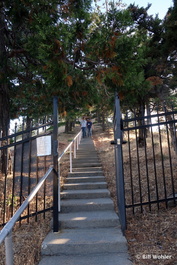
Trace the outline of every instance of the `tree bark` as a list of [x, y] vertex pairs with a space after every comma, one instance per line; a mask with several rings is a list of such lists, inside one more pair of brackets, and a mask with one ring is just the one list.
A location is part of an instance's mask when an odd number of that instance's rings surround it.
[[146, 128], [144, 127], [145, 123], [144, 119], [145, 109], [145, 103], [144, 105], [142, 101], [139, 108], [138, 116], [139, 120], [138, 118], [138, 126], [142, 127], [143, 128], [139, 128], [139, 132], [138, 143], [139, 147], [141, 147], [145, 146], [146, 142], [145, 137], [146, 139]]
[[[27, 116], [26, 123], [26, 130], [30, 130], [32, 122], [32, 120], [33, 119], [29, 118], [29, 116]], [[27, 139], [30, 138], [31, 134], [31, 130], [30, 132], [26, 133], [23, 135], [23, 139]]]
[[5, 19], [3, 15], [2, 9], [0, 9], [0, 130], [4, 131], [3, 132], [3, 136], [6, 136], [8, 133], [9, 121], [10, 123], [9, 114], [9, 93], [7, 77], [7, 63], [8, 55], [6, 49], [6, 36], [5, 31], [6, 27], [5, 23]]
[[105, 120], [105, 114], [103, 110], [102, 115], [102, 127], [103, 133], [106, 129]]
[[[6, 49], [6, 25], [4, 16], [2, 8], [0, 8], [0, 129], [2, 132], [2, 137], [6, 137], [8, 134], [10, 120], [9, 115], [10, 110], [9, 109], [9, 93], [7, 77], [7, 63], [8, 55]], [[7, 173], [7, 149], [3, 149], [1, 153], [1, 167], [2, 173]], [[3, 141], [1, 146], [5, 145], [7, 141]]]
[[65, 127], [65, 133], [68, 133], [69, 131], [69, 122], [70, 121], [66, 120]]

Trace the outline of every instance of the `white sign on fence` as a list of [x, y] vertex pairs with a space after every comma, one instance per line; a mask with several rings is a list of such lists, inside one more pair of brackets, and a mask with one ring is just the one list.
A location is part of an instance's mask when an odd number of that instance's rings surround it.
[[51, 136], [41, 136], [43, 137], [38, 137], [37, 140], [37, 156], [44, 156], [51, 155]]

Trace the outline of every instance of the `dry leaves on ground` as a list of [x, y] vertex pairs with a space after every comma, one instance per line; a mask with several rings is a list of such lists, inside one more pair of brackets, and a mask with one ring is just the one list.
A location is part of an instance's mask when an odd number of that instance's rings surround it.
[[[134, 216], [131, 212], [127, 212], [127, 227], [126, 236], [128, 243], [129, 253], [134, 265], [177, 265], [177, 235], [176, 231], [177, 223], [177, 207], [166, 209], [161, 207], [160, 211], [153, 209], [153, 212], [145, 211], [143, 213], [135, 212]], [[15, 258], [14, 265], [37, 265], [40, 259], [40, 255], [41, 243], [50, 229], [51, 217], [47, 215], [45, 220], [41, 219], [40, 224], [33, 222], [29, 224], [24, 224], [20, 229], [17, 225], [13, 233], [14, 239], [14, 246]], [[94, 138], [94, 142], [102, 163], [104, 172], [113, 201], [117, 212], [116, 201], [116, 185], [115, 174], [114, 151], [114, 146], [110, 145], [110, 141], [113, 140], [113, 134], [111, 131], [103, 133], [100, 129], [95, 126], [93, 138]], [[68, 171], [68, 159], [62, 161], [61, 168], [61, 174], [64, 181]], [[72, 138], [72, 136], [62, 134], [63, 139], [60, 139], [60, 146], [65, 147], [68, 143], [68, 138]], [[0, 251], [0, 257], [1, 255], [0, 265], [4, 265], [4, 246], [1, 244]]]
[[[14, 265], [37, 265], [41, 258], [40, 254], [42, 242], [48, 233], [51, 229], [51, 225], [52, 215], [51, 213], [45, 213], [45, 219], [43, 219], [43, 215], [38, 215], [38, 222], [35, 222], [35, 218], [30, 218], [30, 222], [23, 221], [21, 226], [17, 223], [14, 229], [12, 234], [13, 238], [14, 258]], [[75, 127], [75, 132], [67, 134], [62, 132], [59, 136], [59, 153], [60, 155], [74, 137], [77, 132], [78, 132], [79, 128]], [[61, 159], [60, 167], [61, 187], [68, 173], [69, 169], [69, 155], [67, 154]], [[5, 265], [5, 250], [4, 243], [0, 245], [0, 265]], [[51, 196], [50, 199], [51, 202]]]
[[[147, 209], [145, 207], [143, 213], [136, 211], [134, 215], [131, 211], [127, 211], [127, 227], [126, 236], [128, 243], [129, 254], [134, 265], [177, 265], [177, 229], [176, 231], [177, 223], [177, 207], [173, 207], [167, 209], [162, 205], [159, 211], [154, 206], [151, 212]], [[112, 131], [103, 133], [98, 128], [94, 135], [94, 142], [102, 163], [104, 172], [112, 198], [114, 202], [116, 211], [117, 211], [116, 202], [116, 184], [115, 173], [114, 152], [114, 148], [109, 142], [114, 139]], [[125, 163], [124, 167], [125, 171], [125, 181], [126, 183], [127, 172], [129, 172], [129, 164]], [[131, 196], [127, 190], [126, 197]]]

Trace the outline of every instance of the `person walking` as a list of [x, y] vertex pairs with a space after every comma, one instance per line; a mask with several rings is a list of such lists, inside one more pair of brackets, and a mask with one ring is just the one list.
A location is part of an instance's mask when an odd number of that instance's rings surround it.
[[85, 117], [83, 117], [80, 123], [81, 125], [82, 132], [82, 136], [83, 138], [86, 137], [86, 133], [87, 121], [86, 122]]
[[91, 138], [92, 132], [92, 123], [90, 119], [88, 119], [87, 122], [87, 128], [88, 138], [90, 136]]

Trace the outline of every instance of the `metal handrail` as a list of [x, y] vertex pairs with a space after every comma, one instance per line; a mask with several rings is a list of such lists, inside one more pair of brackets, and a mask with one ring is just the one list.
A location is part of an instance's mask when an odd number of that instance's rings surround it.
[[31, 192], [20, 207], [13, 216], [4, 227], [0, 232], [0, 244], [5, 240], [6, 259], [6, 264], [9, 265], [13, 265], [13, 259], [12, 240], [12, 235], [11, 237], [12, 230], [15, 224], [19, 219], [24, 210], [25, 210], [30, 202], [34, 197], [40, 189], [44, 183], [47, 178], [54, 169], [52, 166], [51, 166], [46, 173], [40, 180], [39, 182]]
[[58, 159], [58, 163], [60, 160], [67, 151], [69, 150], [70, 158], [70, 173], [72, 173], [72, 146], [74, 143], [74, 148], [73, 152], [74, 154], [74, 158], [76, 158], [76, 149], [78, 149], [78, 146], [80, 142], [82, 134], [81, 135], [82, 131], [80, 131], [74, 138], [71, 142], [59, 156]]
[[[80, 130], [79, 132], [74, 138], [71, 142], [59, 156], [58, 159], [58, 163], [60, 163], [60, 161], [64, 154], [69, 150], [70, 164], [70, 173], [72, 173], [72, 146], [74, 143], [74, 149], [73, 154], [74, 152], [74, 158], [76, 158], [76, 148], [78, 151], [78, 147], [80, 143], [82, 135], [82, 131]], [[60, 192], [58, 192], [58, 209], [60, 213]], [[59, 176], [58, 191], [60, 191], [60, 178]], [[60, 166], [58, 166], [59, 174], [60, 177]]]
[[[15, 213], [12, 218], [11, 218], [0, 232], [0, 244], [4, 242], [5, 239], [5, 245], [6, 261], [6, 265], [13, 265], [13, 253], [12, 234], [12, 230], [16, 223], [19, 219], [24, 210], [25, 210], [31, 201], [40, 189], [49, 175], [50, 175], [53, 170], [55, 174], [57, 173], [54, 168], [52, 165], [31, 192], [20, 207]], [[74, 138], [72, 141], [60, 155], [58, 159], [58, 163], [65, 153], [70, 149], [70, 172], [72, 172], [72, 146], [74, 143], [74, 157], [76, 157], [76, 147], [78, 150], [78, 146], [80, 142], [81, 138], [81, 130]], [[60, 212], [60, 182], [59, 180], [58, 193], [59, 197], [58, 198], [58, 208]]]
[[[4, 227], [0, 232], [0, 244], [3, 242], [6, 237], [11, 231], [21, 215], [26, 208], [30, 202], [34, 197], [37, 193], [47, 178], [54, 169], [52, 165], [34, 188], [29, 195], [25, 200], [18, 210], [17, 210], [13, 216]], [[81, 135], [81, 130], [75, 137], [72, 141], [66, 148], [59, 157], [58, 160], [59, 162], [62, 157], [72, 145]]]
[[[59, 162], [60, 160], [64, 154], [65, 154], [75, 141], [79, 141], [80, 143], [81, 136], [81, 132], [83, 131], [80, 131], [74, 138], [71, 142], [59, 156], [58, 159]], [[78, 146], [77, 147], [78, 149]]]

